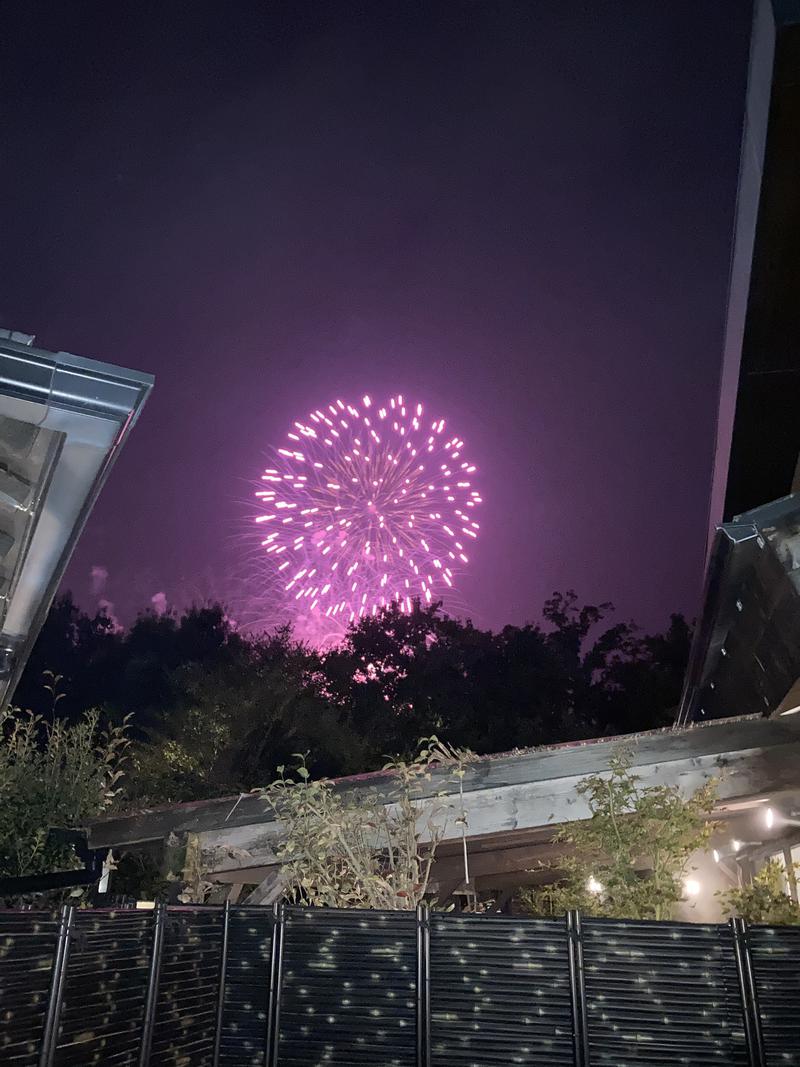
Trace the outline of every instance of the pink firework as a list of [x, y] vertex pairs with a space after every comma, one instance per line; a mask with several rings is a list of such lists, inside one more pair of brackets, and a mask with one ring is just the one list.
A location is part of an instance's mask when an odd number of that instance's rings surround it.
[[257, 494], [264, 509], [254, 520], [263, 527], [262, 550], [279, 576], [285, 596], [297, 602], [295, 614], [316, 616], [342, 626], [393, 602], [410, 612], [414, 598], [429, 603], [452, 588], [458, 571], [469, 561], [469, 552], [480, 531], [475, 512], [482, 501], [472, 482], [476, 467], [464, 457], [464, 441], [445, 430], [445, 420], [425, 418], [421, 404], [412, 404], [399, 394], [380, 407], [365, 395], [358, 406], [339, 401], [311, 412], [306, 422], [295, 422], [285, 447], [277, 449], [275, 464], [262, 474], [263, 487]]

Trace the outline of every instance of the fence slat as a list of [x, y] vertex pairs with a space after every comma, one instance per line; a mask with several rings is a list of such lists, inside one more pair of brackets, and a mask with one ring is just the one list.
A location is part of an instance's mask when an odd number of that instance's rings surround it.
[[747, 928], [749, 952], [752, 963], [754, 986], [757, 995], [754, 1003], [763, 1039], [765, 1061], [768, 1067], [800, 1067], [800, 956], [800, 926], [778, 927], [756, 925]]
[[227, 972], [227, 961], [229, 941], [230, 917], [230, 904], [227, 900], [224, 905], [220, 968], [217, 1007], [216, 1027], [212, 1060], [212, 1067], [219, 1067], [220, 1057]]
[[432, 912], [431, 916], [430, 983], [431, 1010], [430, 1055], [433, 1067], [503, 1067], [519, 1064], [528, 1067], [574, 1067], [573, 1035], [567, 945], [564, 923], [550, 919], [515, 918], [503, 915]]
[[573, 1036], [575, 1067], [589, 1067], [590, 1055], [586, 1001], [584, 961], [580, 913], [576, 910], [567, 912], [566, 921], [573, 1027]]
[[274, 1029], [279, 1067], [417, 1067], [416, 1017], [417, 921], [414, 911], [341, 910], [287, 907], [279, 962], [282, 968], [277, 998]]
[[223, 926], [221, 908], [190, 905], [169, 908], [167, 915], [150, 1056], [150, 1067], [211, 1067], [216, 1033], [220, 961]]
[[592, 1067], [635, 1067], [643, 1061], [664, 1066], [673, 1063], [688, 1067], [704, 1067], [713, 1062], [727, 1067], [749, 1067], [741, 998], [735, 965], [733, 941], [728, 926], [647, 920], [635, 921], [589, 918], [582, 922], [585, 993]]
[[278, 1060], [280, 1010], [280, 994], [282, 982], [283, 952], [285, 925], [285, 909], [283, 905], [276, 903], [273, 910], [274, 924], [272, 940], [266, 1039], [265, 1046], [265, 1067], [276, 1067]]
[[746, 922], [740, 918], [732, 918], [730, 922], [742, 1005], [746, 1042], [750, 1067], [766, 1067], [765, 1056], [760, 1014]]
[[164, 905], [158, 905], [155, 910], [154, 917], [153, 937], [142, 1033], [139, 1061], [139, 1067], [149, 1067], [154, 1029], [163, 946], [166, 909]]
[[226, 935], [223, 923], [223, 947], [225, 959], [224, 982], [220, 981], [222, 1010], [217, 1019], [219, 1038], [219, 1067], [264, 1067], [267, 1023], [269, 1016], [269, 993], [272, 943], [275, 920], [273, 908], [264, 906], [230, 906]]
[[39, 1067], [53, 1067], [55, 1056], [67, 965], [74, 921], [74, 908], [70, 905], [65, 905], [61, 913], [57, 947], [53, 968], [39, 1060]]
[[416, 1049], [417, 1067], [430, 1067], [431, 1058], [430, 1047], [431, 1019], [430, 964], [430, 916], [426, 905], [419, 905], [416, 912], [417, 924], [416, 1015]]
[[53, 974], [53, 966], [59, 942], [60, 914], [47, 912], [0, 910], [0, 1063], [9, 1063], [17, 1067], [37, 1067], [39, 1060]]

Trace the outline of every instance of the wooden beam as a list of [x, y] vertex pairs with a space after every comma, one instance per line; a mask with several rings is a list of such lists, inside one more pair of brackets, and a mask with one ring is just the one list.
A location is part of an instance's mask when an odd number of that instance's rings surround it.
[[[678, 786], [687, 797], [713, 777], [719, 777], [719, 811], [724, 811], [726, 806], [797, 787], [797, 768], [800, 763], [800, 731], [794, 731], [797, 741], [764, 749], [746, 749], [718, 755], [692, 756], [668, 762], [634, 765], [643, 786]], [[520, 831], [552, 832], [557, 825], [587, 818], [590, 813], [586, 800], [576, 790], [582, 778], [578, 775], [551, 780], [537, 780], [517, 785], [469, 791], [464, 797], [467, 839], [498, 835], [509, 837]], [[213, 830], [200, 835], [204, 857], [223, 856], [219, 866], [204, 859], [204, 869], [217, 872], [271, 865], [276, 861], [274, 847], [280, 831], [278, 824], [258, 824], [233, 830]], [[461, 832], [452, 811], [442, 810], [429, 820], [457, 847]], [[423, 800], [416, 802], [421, 812], [418, 828], [422, 840], [426, 840], [429, 817]], [[228, 841], [235, 841], [245, 859], [225, 858], [225, 847]], [[776, 725], [770, 720], [760, 720], [766, 726]]]
[[513, 891], [521, 887], [546, 884], [555, 880], [554, 871], [524, 871], [505, 874], [476, 878], [475, 887], [478, 892], [494, 892], [507, 888]]
[[[589, 814], [586, 802], [577, 792], [579, 781], [589, 773], [605, 772], [616, 742], [598, 742], [481, 761], [468, 767], [464, 799], [472, 875], [484, 882], [524, 872], [549, 853], [542, 846], [557, 824], [582, 819]], [[720, 776], [720, 810], [753, 803], [757, 797], [798, 788], [797, 768], [800, 764], [800, 715], [777, 720], [738, 720], [667, 733], [659, 732], [641, 737], [634, 755], [634, 768], [643, 785], [677, 785], [687, 796], [713, 776]], [[208, 880], [233, 884], [261, 882], [276, 868], [276, 848], [283, 830], [261, 798], [250, 795], [194, 805], [95, 824], [90, 833], [89, 847], [118, 847], [132, 838], [151, 839], [170, 825], [211, 826], [191, 831], [201, 850], [201, 869]], [[435, 820], [444, 836], [437, 862], [442, 883], [461, 878], [461, 827], [455, 823], [456, 812], [444, 809]], [[386, 777], [377, 775], [366, 783], [349, 781], [348, 789], [371, 788]], [[186, 838], [170, 829], [166, 838], [176, 844]], [[421, 815], [419, 827], [424, 839], [427, 815]], [[422, 798], [416, 803], [422, 812], [428, 803]], [[493, 843], [506, 845], [501, 849], [492, 848]]]
[[257, 866], [249, 868], [238, 868], [233, 870], [217, 872], [212, 871], [206, 872], [206, 876], [209, 881], [227, 884], [236, 884], [240, 885], [257, 884], [269, 875], [276, 868], [268, 866]]
[[[566, 855], [572, 851], [571, 847], [564, 844], [550, 843], [501, 848], [489, 853], [480, 853], [469, 856], [469, 870], [472, 878], [476, 878], [535, 869], [538, 864], [554, 857]], [[463, 858], [458, 856], [449, 856], [441, 859], [437, 857], [432, 867], [432, 876], [438, 881], [449, 881], [460, 873], [463, 881]]]
[[261, 905], [271, 905], [280, 898], [285, 888], [285, 880], [279, 868], [273, 868], [243, 902], [244, 906]]
[[[710, 758], [710, 763], [738, 754], [773, 751], [786, 746], [800, 747], [800, 715], [768, 720], [757, 717], [718, 721], [681, 730], [653, 731], [634, 736], [576, 743], [513, 754], [483, 758], [467, 766], [463, 782], [465, 794], [543, 785], [547, 787], [558, 781], [574, 783], [587, 775], [607, 771], [610, 757], [620, 743], [635, 744], [635, 767], [638, 772], [662, 766], [691, 764], [693, 760]], [[163, 839], [171, 832], [206, 832], [275, 822], [272, 809], [257, 792], [243, 795], [147, 810], [132, 814], [99, 820], [89, 826], [89, 848], [99, 849]], [[381, 773], [340, 780], [334, 784], [338, 792], [369, 789], [388, 801], [396, 784], [390, 774]], [[430, 781], [421, 786], [420, 797], [457, 793], [458, 787], [447, 768], [433, 771]], [[540, 795], [546, 798], [549, 788], [544, 788]]]
[[226, 897], [227, 902], [232, 905], [237, 904], [243, 888], [243, 883], [232, 883]]

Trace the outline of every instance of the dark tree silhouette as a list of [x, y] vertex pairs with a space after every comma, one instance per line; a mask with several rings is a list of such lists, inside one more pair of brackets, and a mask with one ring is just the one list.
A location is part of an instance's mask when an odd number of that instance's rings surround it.
[[131, 800], [179, 800], [247, 789], [270, 781], [275, 765], [308, 750], [313, 773], [331, 775], [379, 768], [389, 755], [412, 753], [420, 737], [435, 734], [482, 754], [667, 725], [678, 702], [691, 634], [683, 617], [675, 615], [664, 634], [642, 635], [629, 623], [608, 624], [611, 604], [581, 605], [572, 591], [553, 595], [544, 605], [541, 623], [505, 627], [497, 634], [445, 615], [438, 604], [415, 607], [408, 615], [392, 607], [351, 627], [341, 646], [321, 654], [297, 642], [288, 627], [266, 635], [240, 634], [219, 605], [193, 607], [181, 614], [144, 614], [123, 634], [102, 614], [91, 617], [80, 611], [68, 594], [56, 600], [16, 693], [14, 702], [49, 715], [53, 696], [42, 687], [45, 669], [63, 676], [58, 713], [74, 720], [88, 707], [100, 707], [114, 722], [131, 713], [138, 770], [129, 785]]
[[117, 632], [109, 617], [101, 612], [91, 616], [81, 611], [68, 591], [54, 600], [13, 696], [14, 704], [47, 716], [52, 712], [52, 695], [44, 687], [44, 672], [49, 671], [62, 677], [61, 690], [63, 694], [58, 705], [58, 715], [76, 723], [85, 709], [101, 706], [116, 693], [118, 675], [124, 661], [123, 635]]

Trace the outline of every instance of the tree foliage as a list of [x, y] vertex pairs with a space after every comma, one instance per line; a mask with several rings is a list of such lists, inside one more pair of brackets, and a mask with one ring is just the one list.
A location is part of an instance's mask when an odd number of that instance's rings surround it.
[[75, 866], [75, 857], [70, 847], [53, 841], [48, 832], [51, 827], [65, 828], [81, 826], [107, 809], [118, 796], [128, 742], [123, 725], [102, 729], [98, 711], [87, 711], [78, 723], [71, 725], [59, 717], [48, 723], [34, 713], [9, 710], [0, 715], [0, 876], [15, 877]]
[[318, 659], [300, 644], [292, 643], [288, 633], [281, 633], [241, 647], [233, 663], [191, 663], [176, 672], [174, 683], [180, 690], [181, 698], [161, 723], [148, 731], [145, 743], [136, 746], [133, 760], [137, 771], [128, 793], [133, 801], [186, 800], [248, 790], [265, 782], [277, 761], [287, 761], [295, 750], [315, 746], [314, 773], [320, 775], [343, 773], [363, 768], [364, 742], [345, 724], [330, 703], [317, 697], [310, 680]]
[[[352, 627], [341, 646], [325, 655], [321, 668], [326, 696], [346, 713], [355, 731], [380, 740], [381, 750], [410, 752], [418, 735], [434, 733], [448, 737], [454, 744], [485, 753], [665, 725], [679, 698], [684, 664], [682, 649], [675, 653], [671, 688], [666, 683], [667, 667], [651, 675], [652, 657], [663, 652], [653, 638], [639, 637], [628, 623], [602, 628], [611, 605], [578, 607], [575, 593], [555, 594], [543, 607], [543, 625], [508, 626], [496, 634], [444, 615], [438, 606], [419, 607], [407, 615], [393, 607]], [[664, 645], [683, 644], [678, 627], [662, 637]], [[639, 704], [638, 717], [630, 711], [634, 700]]]
[[562, 827], [556, 838], [569, 847], [569, 854], [544, 871], [553, 877], [553, 883], [523, 892], [522, 900], [534, 914], [553, 915], [577, 907], [587, 914], [636, 919], [669, 919], [684, 896], [683, 881], [694, 853], [706, 849], [715, 825], [709, 818], [716, 799], [716, 781], [707, 782], [686, 799], [676, 786], [641, 786], [639, 777], [631, 771], [633, 756], [631, 748], [621, 748], [611, 757], [610, 773], [590, 775], [579, 783], [577, 792], [588, 803], [591, 818]]
[[444, 735], [457, 747], [489, 753], [665, 725], [677, 703], [688, 646], [688, 627], [678, 616], [663, 635], [641, 635], [628, 623], [607, 624], [610, 605], [579, 605], [575, 593], [555, 594], [544, 605], [541, 622], [488, 631], [444, 614], [439, 605], [416, 606], [410, 614], [391, 608], [351, 626], [340, 646], [321, 653], [296, 641], [289, 627], [264, 635], [240, 633], [220, 605], [196, 606], [182, 613], [142, 614], [126, 632], [112, 627], [102, 613], [92, 617], [80, 612], [68, 594], [55, 602], [16, 695], [18, 700], [48, 718], [53, 714], [41, 685], [42, 668], [52, 666], [67, 679], [67, 694], [57, 711], [77, 723], [86, 707], [98, 707], [115, 723], [130, 713], [136, 773], [128, 779], [130, 802], [135, 804], [188, 800], [260, 787], [296, 751], [312, 751], [311, 775], [331, 777], [381, 766], [388, 751], [412, 758], [419, 736]]
[[[800, 907], [787, 893], [785, 889], [787, 871], [777, 860], [771, 859], [754, 875], [750, 885], [726, 891], [718, 895], [725, 915], [739, 915], [749, 923], [760, 923], [772, 925], [800, 925]], [[795, 864], [793, 870], [795, 882], [800, 876], [800, 864]]]
[[406, 910], [415, 908], [426, 895], [437, 847], [447, 828], [448, 816], [464, 823], [460, 809], [453, 814], [445, 798], [419, 798], [419, 787], [431, 779], [431, 768], [446, 762], [458, 778], [471, 754], [455, 752], [433, 737], [423, 740], [422, 746], [412, 761], [395, 760], [385, 766], [391, 773], [391, 785], [386, 795], [374, 791], [341, 792], [328, 779], [311, 780], [304, 755], [297, 755], [293, 771], [287, 775], [285, 767], [278, 767], [279, 776], [263, 793], [285, 830], [277, 852], [288, 899], [312, 906]]

